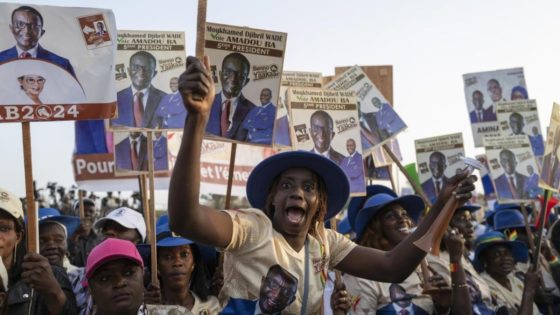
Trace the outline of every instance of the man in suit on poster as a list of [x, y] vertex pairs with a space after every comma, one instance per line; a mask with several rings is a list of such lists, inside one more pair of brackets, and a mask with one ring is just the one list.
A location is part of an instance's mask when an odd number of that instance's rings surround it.
[[321, 110], [317, 110], [311, 115], [310, 122], [311, 137], [313, 141], [314, 145], [313, 149], [310, 151], [315, 153], [320, 154], [330, 159], [340, 165], [345, 156], [338, 152], [331, 147], [331, 142], [335, 135], [332, 117], [326, 112]]
[[432, 175], [429, 179], [423, 182], [421, 186], [428, 199], [432, 200], [438, 196], [440, 191], [445, 185], [448, 179], [444, 173], [447, 167], [445, 155], [441, 152], [435, 151], [429, 155], [429, 168]]
[[514, 153], [508, 149], [502, 149], [499, 154], [499, 160], [501, 165], [505, 172], [495, 179], [495, 184], [499, 200], [500, 199], [524, 199], [528, 198], [528, 192], [524, 190], [527, 179], [527, 176], [517, 172], [516, 169], [517, 165], [517, 161]]
[[475, 109], [470, 112], [470, 119], [471, 123], [477, 123], [489, 121], [495, 121], [497, 117], [493, 112], [492, 106], [486, 109], [483, 107], [484, 103], [484, 96], [482, 92], [478, 90], [474, 90], [472, 94], [472, 103]]
[[45, 49], [39, 43], [39, 39], [47, 32], [43, 29], [44, 21], [42, 15], [36, 9], [29, 6], [21, 6], [12, 11], [10, 29], [16, 42], [15, 46], [9, 49], [0, 52], [0, 63], [19, 58], [34, 58], [49, 61], [67, 70], [71, 75], [75, 77], [73, 68], [69, 60]]
[[115, 152], [116, 168], [121, 171], [148, 171], [147, 150], [147, 137], [141, 132], [134, 131], [136, 132], [130, 132], [129, 136], [120, 141], [115, 147]]
[[365, 187], [365, 182], [363, 166], [362, 155], [356, 151], [356, 144], [354, 139], [351, 138], [346, 141], [346, 145], [349, 156], [346, 157], [341, 161], [340, 166], [348, 177], [350, 185], [350, 192], [356, 192], [362, 191]]
[[215, 95], [206, 129], [206, 132], [213, 135], [240, 141], [247, 141], [248, 130], [241, 127], [247, 115], [255, 106], [253, 103], [244, 97], [242, 90], [249, 82], [250, 63], [244, 55], [236, 53], [231, 53], [224, 57], [219, 76], [222, 88], [220, 92]]
[[153, 79], [157, 74], [156, 67], [156, 59], [151, 53], [144, 51], [139, 51], [130, 56], [128, 72], [131, 82], [131, 86], [122, 90], [117, 93], [118, 114], [118, 118], [112, 119], [111, 126], [121, 126], [141, 128], [156, 128], [158, 124], [158, 120], [156, 117], [156, 112], [159, 104], [166, 93], [154, 87], [151, 83]]

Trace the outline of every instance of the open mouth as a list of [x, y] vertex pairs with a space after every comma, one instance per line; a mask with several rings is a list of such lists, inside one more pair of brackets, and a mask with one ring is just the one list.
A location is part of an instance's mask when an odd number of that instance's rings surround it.
[[407, 227], [401, 227], [403, 228], [399, 228], [399, 231], [404, 234], [408, 234], [407, 235], [412, 233], [412, 229], [411, 229]]
[[286, 209], [287, 217], [289, 222], [294, 224], [298, 224], [302, 222], [305, 215], [305, 211], [303, 208], [297, 207], [290, 207]]

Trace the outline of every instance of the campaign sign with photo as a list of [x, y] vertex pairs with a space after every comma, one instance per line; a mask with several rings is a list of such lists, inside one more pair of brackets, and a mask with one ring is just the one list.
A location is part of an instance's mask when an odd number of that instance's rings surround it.
[[210, 57], [212, 78], [216, 86], [216, 92], [206, 129], [206, 136], [216, 140], [272, 146], [274, 124], [276, 115], [287, 34], [271, 31], [211, 23], [206, 23], [205, 42], [205, 54]]
[[461, 158], [465, 156], [463, 144], [462, 133], [455, 133], [446, 135], [415, 140], [415, 145], [417, 161], [419, 181], [424, 192], [430, 200], [434, 200], [438, 195], [449, 179], [456, 174], [463, 172], [466, 166]]
[[351, 195], [365, 195], [364, 165], [362, 159], [362, 148], [355, 93], [351, 91], [341, 91], [306, 88], [288, 88], [288, 104], [295, 137], [292, 141], [296, 149], [309, 151], [323, 155], [339, 165], [346, 174], [349, 180]]
[[116, 30], [115, 18], [111, 10], [91, 8], [71, 8], [35, 5], [24, 5], [12, 3], [0, 3], [0, 25], [4, 31], [0, 33], [0, 77], [2, 84], [0, 88], [0, 122], [71, 120], [85, 120], [109, 118], [114, 117], [116, 110], [116, 96], [114, 84], [111, 79], [115, 60]]
[[544, 153], [544, 145], [537, 108], [536, 100], [519, 100], [521, 101], [501, 102], [497, 104], [497, 119], [499, 124], [501, 137], [504, 137], [516, 135], [528, 135], [535, 157], [542, 157]]
[[497, 197], [500, 202], [522, 202], [529, 201], [537, 196], [539, 192], [539, 169], [530, 144], [528, 137], [523, 135], [500, 137], [485, 137], [483, 141], [486, 152], [489, 168]]
[[184, 72], [186, 63], [185, 50], [185, 32], [157, 31], [139, 31], [119, 30], [117, 41], [117, 57], [112, 80], [116, 81], [117, 93], [118, 116], [110, 120], [110, 127], [114, 130], [140, 130], [171, 129], [182, 130], [185, 122], [187, 113], [178, 89], [178, 77]]
[[560, 188], [560, 149], [560, 104], [554, 103], [549, 125], [543, 161], [542, 160], [541, 180], [539, 184], [542, 188], [549, 189], [558, 192]]
[[386, 99], [359, 66], [355, 66], [350, 68], [325, 85], [325, 89], [340, 90], [346, 90], [355, 92], [358, 107], [360, 131], [360, 136], [362, 140], [363, 150], [366, 153], [371, 153], [374, 147], [382, 144], [395, 136], [407, 127], [403, 121]]
[[[147, 132], [143, 132], [138, 130], [132, 131], [117, 131], [113, 133], [114, 139], [115, 174], [122, 174], [126, 175], [135, 174], [147, 174], [149, 165], [148, 152], [148, 137]], [[153, 148], [154, 172], [169, 172], [167, 136], [165, 132], [158, 131], [153, 133]]]
[[508, 69], [466, 74], [463, 74], [465, 97], [475, 145], [477, 147], [483, 147], [483, 136], [496, 136], [500, 135], [499, 125], [497, 119], [497, 105], [499, 102], [529, 99], [524, 75], [523, 68]]
[[274, 129], [274, 146], [279, 149], [284, 148], [292, 148], [291, 138], [293, 137], [290, 133], [291, 129], [287, 103], [287, 91], [289, 87], [297, 87], [322, 88], [322, 74], [315, 72], [284, 71], [282, 74], [282, 78], [278, 104]]

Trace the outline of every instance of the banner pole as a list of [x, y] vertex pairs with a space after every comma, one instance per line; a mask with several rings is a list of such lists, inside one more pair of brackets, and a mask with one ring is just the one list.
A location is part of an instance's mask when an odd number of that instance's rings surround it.
[[39, 253], [38, 240], [38, 219], [34, 196], [33, 182], [32, 161], [31, 141], [30, 122], [22, 122], [23, 151], [24, 159], [25, 182], [26, 190], [26, 201], [27, 223], [27, 235], [28, 239], [27, 243], [27, 247], [28, 252]]

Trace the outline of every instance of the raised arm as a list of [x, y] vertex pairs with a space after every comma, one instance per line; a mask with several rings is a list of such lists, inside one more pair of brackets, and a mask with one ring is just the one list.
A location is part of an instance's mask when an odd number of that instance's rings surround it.
[[335, 267], [346, 273], [359, 277], [384, 282], [399, 283], [405, 280], [419, 264], [421, 260], [425, 257], [426, 253], [412, 243], [426, 234], [441, 211], [444, 205], [449, 198], [458, 198], [462, 204], [471, 197], [471, 193], [474, 189], [475, 176], [470, 176], [466, 173], [456, 175], [449, 180], [444, 188], [441, 192], [436, 202], [415, 231], [391, 250], [386, 252], [362, 246], [357, 246]]
[[209, 207], [203, 206], [199, 204], [200, 182], [200, 161], [202, 141], [214, 98], [215, 89], [209, 71], [209, 62], [206, 56], [203, 64], [196, 57], [187, 57], [187, 70], [179, 77], [179, 89], [188, 113], [183, 132], [181, 144], [170, 181], [168, 203], [171, 230], [186, 238], [202, 243], [223, 248], [229, 244], [232, 236], [232, 221], [228, 214]]

